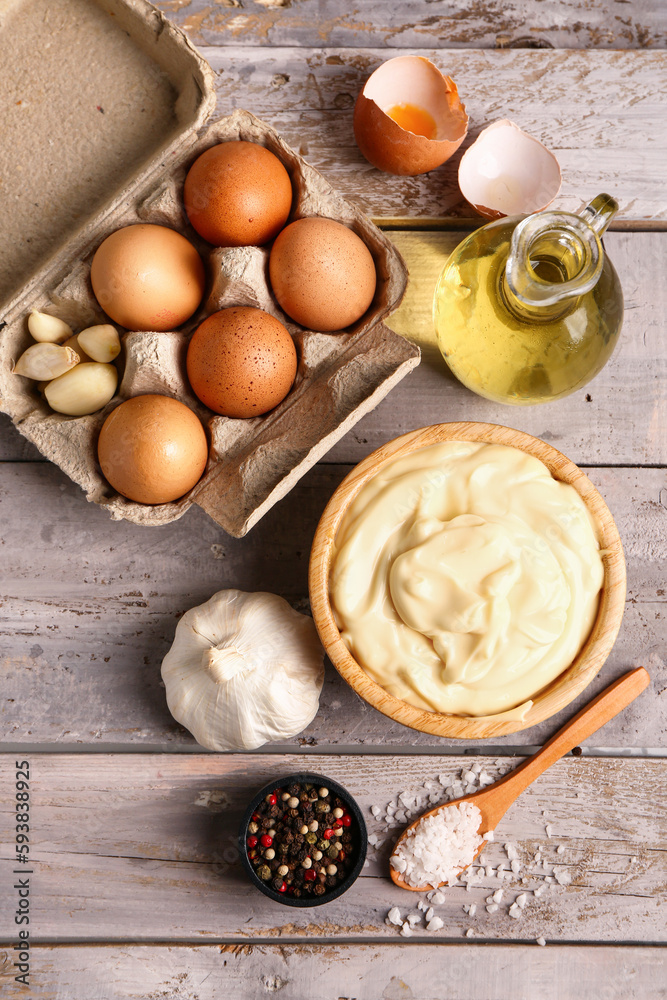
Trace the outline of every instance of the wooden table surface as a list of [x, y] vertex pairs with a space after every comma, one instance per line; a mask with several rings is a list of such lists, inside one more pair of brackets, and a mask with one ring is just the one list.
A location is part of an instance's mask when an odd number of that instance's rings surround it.
[[[263, 998], [275, 992], [287, 1000], [438, 998], [453, 1000], [551, 1000], [666, 997], [667, 773], [666, 563], [667, 551], [667, 280], [667, 11], [660, 0], [481, 0], [405, 0], [352, 0], [161, 0], [157, 5], [186, 31], [216, 71], [220, 114], [245, 107], [278, 128], [288, 142], [390, 232], [411, 268], [410, 291], [389, 325], [422, 345], [423, 364], [353, 429], [245, 539], [233, 540], [194, 507], [182, 520], [154, 529], [111, 520], [1, 419], [0, 450], [2, 634], [0, 996], [10, 998]], [[424, 424], [458, 419], [495, 421], [540, 435], [584, 467], [607, 501], [621, 531], [628, 564], [627, 609], [616, 647], [597, 679], [573, 706], [548, 722], [490, 746], [448, 742], [395, 725], [360, 701], [329, 666], [318, 716], [301, 736], [250, 754], [206, 754], [168, 714], [159, 669], [180, 614], [224, 587], [275, 591], [307, 610], [306, 565], [315, 525], [330, 494], [352, 465], [381, 443]], [[472, 221], [455, 185], [458, 156], [434, 173], [411, 179], [380, 174], [362, 159], [352, 139], [352, 106], [365, 77], [384, 59], [405, 51], [423, 53], [454, 77], [472, 119], [468, 144], [489, 121], [508, 116], [554, 149], [564, 170], [559, 207], [574, 208], [604, 189], [618, 197], [622, 209], [605, 243], [623, 282], [627, 313], [621, 341], [610, 363], [586, 389], [562, 401], [534, 408], [501, 407], [470, 394], [448, 375], [432, 346], [430, 304], [437, 271]], [[639, 701], [540, 779], [507, 814], [473, 885], [446, 890], [438, 933], [418, 924], [409, 940], [384, 921], [390, 906], [413, 912], [416, 904], [386, 876], [391, 839], [370, 814], [370, 806], [453, 778], [476, 761], [492, 776], [501, 773], [619, 674], [636, 665], [647, 666], [653, 683]], [[251, 792], [275, 775], [314, 768], [350, 787], [378, 840], [356, 885], [339, 900], [315, 909], [291, 910], [267, 901], [244, 879], [233, 844], [241, 811]], [[31, 987], [14, 981], [14, 760], [29, 760], [31, 805]], [[510, 918], [507, 905], [525, 890], [529, 898], [521, 921]], [[496, 912], [487, 912], [487, 898], [502, 885], [504, 898]], [[515, 845], [519, 863], [512, 873], [504, 843]]]

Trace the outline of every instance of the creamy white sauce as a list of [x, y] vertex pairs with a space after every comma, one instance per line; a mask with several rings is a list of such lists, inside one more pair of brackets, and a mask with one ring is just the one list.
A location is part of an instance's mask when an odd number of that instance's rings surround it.
[[534, 697], [573, 661], [594, 624], [603, 578], [603, 565], [593, 519], [575, 488], [555, 480], [542, 462], [516, 448], [470, 442], [445, 442], [388, 462], [362, 489], [346, 513], [336, 537], [329, 590], [334, 614], [345, 644], [364, 670], [388, 692], [422, 709], [467, 716], [494, 715], [523, 719]]

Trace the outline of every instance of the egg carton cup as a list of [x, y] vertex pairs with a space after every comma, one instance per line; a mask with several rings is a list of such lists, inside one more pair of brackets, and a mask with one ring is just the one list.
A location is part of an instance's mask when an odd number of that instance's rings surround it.
[[[84, 227], [55, 262], [51, 261], [10, 305], [0, 337], [0, 407], [9, 414], [19, 431], [84, 490], [87, 499], [104, 507], [112, 518], [148, 525], [164, 524], [180, 518], [195, 502], [232, 536], [242, 537], [362, 416], [371, 410], [419, 361], [419, 350], [381, 323], [399, 305], [407, 283], [407, 269], [398, 251], [358, 208], [344, 199], [269, 126], [243, 110], [211, 123], [182, 148], [170, 150], [160, 163], [115, 200], [110, 209]], [[344, 223], [360, 236], [373, 255], [378, 277], [375, 298], [366, 314], [345, 332], [332, 334], [309, 331], [290, 320], [276, 305], [268, 281], [268, 247], [212, 248], [190, 227], [181, 201], [184, 178], [193, 161], [208, 147], [227, 140], [246, 140], [263, 145], [277, 155], [289, 172], [295, 194], [289, 221], [317, 214]], [[108, 321], [93, 295], [89, 274], [92, 256], [103, 239], [118, 228], [136, 223], [164, 224], [184, 234], [200, 251], [207, 270], [207, 291], [201, 306], [190, 320], [175, 332], [127, 331], [122, 336], [118, 392], [104, 409], [88, 416], [68, 417], [52, 412], [31, 381], [11, 373], [14, 362], [33, 341], [26, 326], [29, 309], [47, 311], [67, 321], [76, 332], [88, 325]], [[234, 305], [258, 306], [283, 322], [295, 340], [299, 360], [295, 384], [283, 402], [268, 414], [247, 420], [214, 415], [192, 393], [186, 375], [185, 360], [189, 339], [200, 322], [213, 311]], [[206, 472], [194, 488], [176, 502], [150, 506], [133, 502], [116, 493], [102, 475], [97, 459], [97, 437], [105, 418], [121, 401], [147, 392], [176, 397], [198, 414], [208, 431], [210, 450]]]

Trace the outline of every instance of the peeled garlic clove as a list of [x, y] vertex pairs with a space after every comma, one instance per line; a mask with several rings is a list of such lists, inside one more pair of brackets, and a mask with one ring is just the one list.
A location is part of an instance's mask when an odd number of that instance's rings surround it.
[[50, 380], [61, 376], [78, 364], [79, 356], [71, 348], [48, 342], [42, 342], [33, 345], [26, 350], [17, 361], [13, 373], [39, 381]]
[[34, 340], [40, 343], [51, 343], [62, 344], [73, 336], [73, 332], [69, 325], [62, 320], [52, 315], [32, 310], [28, 318], [28, 329]]
[[109, 324], [102, 324], [89, 327], [77, 335], [78, 342], [90, 358], [96, 362], [107, 363], [111, 362], [119, 355], [121, 348], [120, 339], [116, 328]]
[[504, 119], [495, 122], [483, 130], [461, 159], [458, 176], [460, 189], [467, 201], [485, 218], [495, 219], [507, 216], [531, 214], [545, 209], [556, 197], [561, 187], [561, 171], [556, 157], [538, 140], [522, 130], [514, 122]]
[[119, 374], [113, 365], [92, 362], [78, 364], [72, 370], [50, 382], [44, 391], [47, 402], [53, 410], [66, 415], [79, 416], [92, 413], [102, 408], [112, 399], [116, 389]]
[[80, 344], [77, 335], [74, 335], [65, 342], [64, 346], [70, 348], [77, 353], [80, 362], [92, 362], [94, 359], [88, 355]]

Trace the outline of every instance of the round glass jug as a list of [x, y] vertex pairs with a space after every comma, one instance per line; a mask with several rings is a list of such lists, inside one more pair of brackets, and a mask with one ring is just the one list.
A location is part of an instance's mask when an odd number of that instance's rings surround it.
[[619, 207], [616, 200], [602, 193], [578, 214], [547, 210], [527, 217], [504, 218], [481, 227], [463, 240], [450, 256], [439, 278], [434, 299], [434, 319], [439, 347], [450, 369], [463, 384], [484, 398], [521, 406], [554, 400], [574, 392], [593, 378], [610, 358], [619, 335], [623, 314], [623, 298], [619, 279], [604, 250], [601, 237]]

